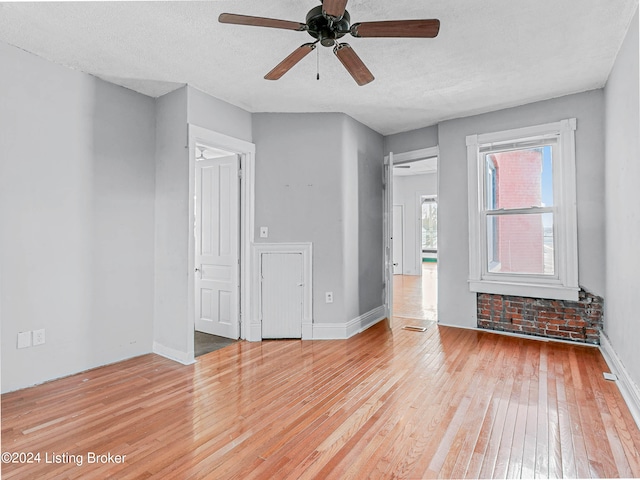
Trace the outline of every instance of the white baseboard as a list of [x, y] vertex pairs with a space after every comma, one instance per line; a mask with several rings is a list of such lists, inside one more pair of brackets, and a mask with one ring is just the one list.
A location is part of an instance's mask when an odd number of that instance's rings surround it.
[[246, 340], [252, 342], [258, 342], [262, 340], [262, 328], [261, 323], [257, 322], [258, 323], [250, 323], [249, 328], [248, 335], [246, 336]]
[[386, 315], [384, 306], [380, 306], [345, 323], [320, 324], [316, 323], [313, 324], [313, 340], [320, 340], [347, 339], [363, 331], [384, 319]]
[[385, 305], [382, 305], [352, 320], [347, 323], [347, 338], [362, 332], [387, 317], [386, 316]]
[[195, 363], [195, 359], [190, 357], [186, 352], [180, 351], [155, 342], [153, 344], [153, 352], [164, 357], [182, 364], [186, 365], [190, 365]]
[[611, 370], [618, 378], [616, 383], [638, 427], [640, 428], [640, 389], [634, 382], [629, 375], [626, 369], [615, 351], [608, 338], [602, 331], [600, 337], [600, 349], [606, 362]]
[[311, 321], [309, 322], [303, 322], [302, 325], [302, 340], [309, 340], [313, 339], [313, 322]]
[[[262, 327], [261, 323], [251, 323], [249, 326], [248, 334], [245, 339], [251, 342], [258, 342], [262, 341]], [[302, 322], [302, 340], [309, 340], [313, 339], [313, 324], [310, 322]]]
[[329, 323], [325, 324], [323, 323], [319, 324], [314, 322], [313, 327], [313, 340], [331, 340], [344, 339], [348, 338], [346, 331], [346, 324], [340, 323]]

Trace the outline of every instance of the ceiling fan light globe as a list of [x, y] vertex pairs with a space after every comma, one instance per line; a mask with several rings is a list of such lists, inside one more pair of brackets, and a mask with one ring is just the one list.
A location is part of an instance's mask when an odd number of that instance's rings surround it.
[[321, 38], [320, 42], [322, 46], [329, 47], [330, 47], [334, 46], [336, 42], [335, 39], [331, 38]]

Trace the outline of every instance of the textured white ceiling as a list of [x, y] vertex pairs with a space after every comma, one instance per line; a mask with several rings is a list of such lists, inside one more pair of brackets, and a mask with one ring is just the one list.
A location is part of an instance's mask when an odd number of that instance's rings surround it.
[[279, 81], [264, 81], [263, 76], [298, 46], [311, 40], [307, 33], [275, 29], [218, 24], [217, 17], [222, 11], [304, 22], [307, 11], [318, 4], [317, 0], [216, 0], [204, 2], [108, 2], [0, 3], [0, 40], [60, 64], [77, 69], [154, 97], [187, 83], [207, 93], [252, 112], [343, 112], [385, 135], [432, 125], [440, 121], [601, 87], [605, 83], [639, 0], [349, 0], [348, 7], [353, 22], [391, 19], [440, 18], [441, 31], [436, 39], [362, 39], [345, 37], [377, 79], [369, 85], [358, 87], [329, 49], [318, 47], [321, 79], [316, 81], [316, 52], [306, 57]]

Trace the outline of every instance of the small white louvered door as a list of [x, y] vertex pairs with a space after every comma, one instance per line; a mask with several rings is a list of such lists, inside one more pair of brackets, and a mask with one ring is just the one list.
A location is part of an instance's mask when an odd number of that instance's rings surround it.
[[303, 255], [299, 253], [261, 253], [261, 293], [262, 339], [288, 338], [302, 338], [303, 302]]

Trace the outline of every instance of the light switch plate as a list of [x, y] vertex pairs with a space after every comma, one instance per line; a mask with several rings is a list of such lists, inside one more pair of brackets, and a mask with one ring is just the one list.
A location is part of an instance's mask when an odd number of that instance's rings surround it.
[[17, 347], [18, 349], [30, 347], [31, 345], [31, 331], [26, 331], [28, 332], [20, 332], [18, 333], [17, 342]]
[[264, 227], [260, 227], [260, 238], [268, 238], [268, 227], [262, 226]]

